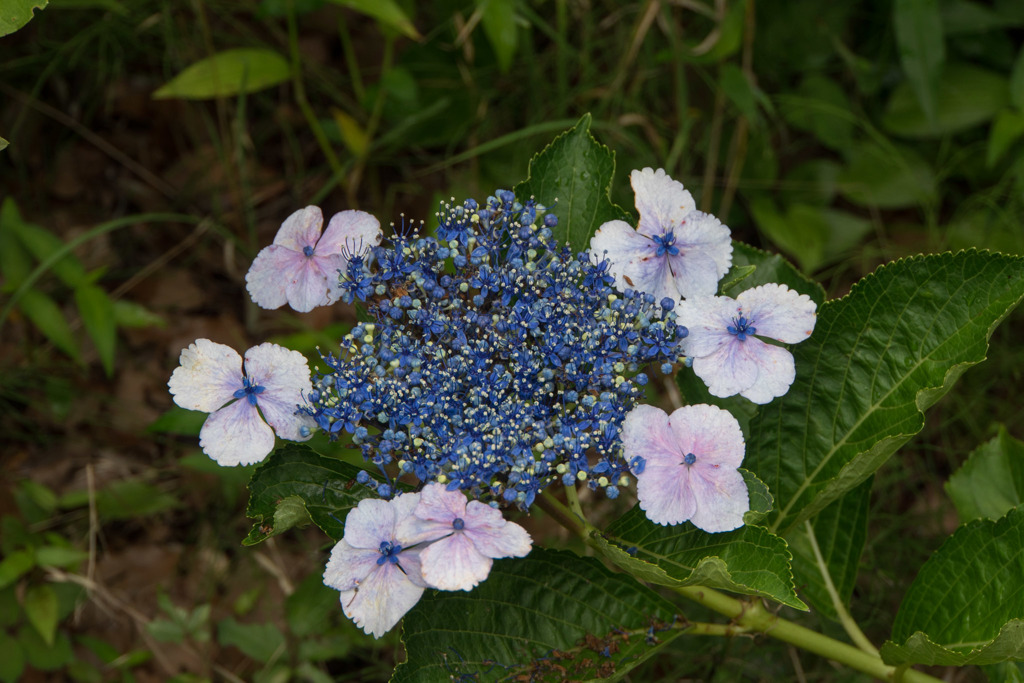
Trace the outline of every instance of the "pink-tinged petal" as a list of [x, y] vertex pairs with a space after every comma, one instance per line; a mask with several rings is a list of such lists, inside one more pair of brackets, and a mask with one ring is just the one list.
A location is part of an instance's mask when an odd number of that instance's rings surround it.
[[675, 309], [679, 323], [687, 327], [688, 335], [680, 343], [680, 348], [685, 355], [695, 358], [711, 355], [737, 339], [734, 335], [730, 334], [727, 329], [733, 317], [739, 315], [740, 308], [736, 301], [728, 297], [695, 297], [681, 302]]
[[646, 462], [645, 468], [657, 466], [673, 466], [679, 463], [685, 454], [676, 442], [676, 438], [670, 427], [668, 415], [662, 410], [653, 406], [642, 404], [632, 409], [623, 420], [620, 437], [626, 462], [630, 462], [637, 456], [643, 457]]
[[389, 562], [385, 562], [370, 573], [355, 591], [346, 591], [341, 594], [341, 603], [345, 614], [367, 633], [379, 638], [396, 625], [401, 619], [418, 601], [425, 589], [414, 584], [398, 566]]
[[327, 293], [324, 305], [331, 304], [340, 300], [342, 292], [341, 281], [341, 275], [347, 272], [348, 260], [341, 254], [331, 254], [324, 256], [316, 255], [311, 259], [319, 271], [324, 274], [326, 279]]
[[[487, 526], [479, 525], [467, 521], [464, 534], [482, 555], [495, 559], [507, 557], [525, 557], [532, 550], [532, 539], [528, 532], [521, 526], [515, 523], [506, 521], [500, 526], [491, 525]], [[476, 504], [487, 507], [481, 503]]]
[[684, 218], [695, 209], [695, 203], [690, 193], [677, 181], [668, 176], [663, 169], [654, 170], [649, 167], [642, 170], [634, 170], [631, 174], [631, 182], [635, 195], [635, 205], [640, 215], [638, 231], [650, 237], [659, 236], [670, 230], [674, 230], [681, 225]]
[[714, 261], [716, 269], [716, 289], [709, 294], [717, 292], [717, 283], [731, 266], [733, 249], [730, 230], [713, 215], [697, 211], [683, 218], [682, 226], [675, 231], [677, 249], [686, 254], [699, 253]]
[[[775, 398], [786, 394], [795, 378], [795, 365], [793, 356], [788, 350], [775, 346], [763, 344], [754, 358], [758, 368], [758, 375], [756, 380], [752, 385], [740, 392], [740, 395], [756, 404], [766, 404]], [[753, 341], [749, 339], [745, 343]]]
[[243, 384], [241, 356], [232, 348], [206, 339], [198, 339], [180, 352], [179, 365], [174, 371], [168, 383], [169, 389], [175, 403], [183, 408], [211, 413], [217, 410], [233, 399], [235, 391], [242, 388]]
[[747, 318], [753, 321], [758, 336], [763, 336], [787, 343], [798, 343], [809, 337], [813, 331], [816, 320], [816, 304], [806, 294], [799, 294], [784, 285], [770, 283], [746, 290], [738, 295], [737, 300], [742, 307]]
[[355, 590], [371, 572], [378, 567], [377, 561], [381, 556], [379, 550], [364, 549], [354, 548], [345, 541], [341, 539], [333, 548], [323, 576], [324, 584], [340, 591], [348, 591]]
[[687, 298], [712, 296], [717, 292], [718, 284], [722, 274], [713, 258], [702, 250], [697, 249], [691, 250], [680, 249], [680, 253], [674, 256], [665, 256], [672, 273], [671, 280], [673, 292], [672, 297], [678, 304], [682, 297]]
[[411, 582], [420, 587], [429, 587], [429, 585], [422, 576], [422, 570], [421, 557], [424, 546], [408, 549], [403, 549], [399, 555], [399, 566]]
[[448, 491], [444, 484], [430, 483], [422, 490], [420, 502], [415, 511], [415, 515], [419, 518], [426, 521], [433, 521], [446, 523], [450, 526], [455, 519], [465, 516], [467, 499], [464, 493], [460, 490]]
[[295, 310], [299, 312], [308, 312], [317, 307], [331, 303], [331, 293], [336, 286], [333, 282], [338, 276], [337, 272], [332, 271], [328, 273], [323, 269], [316, 258], [304, 258], [304, 262], [298, 270], [292, 272], [285, 285], [288, 303]]
[[655, 256], [657, 249], [657, 244], [649, 238], [638, 233], [633, 227], [622, 221], [605, 222], [591, 238], [589, 253], [593, 262], [598, 263], [606, 258], [609, 262], [609, 273], [615, 278], [617, 290], [624, 291], [628, 289], [638, 289], [638, 286], [623, 278], [624, 270], [632, 264], [646, 258]]
[[396, 510], [389, 501], [377, 499], [364, 499], [353, 509], [349, 511], [345, 521], [344, 540], [351, 546], [357, 548], [378, 551], [382, 542], [390, 542], [395, 539]]
[[323, 217], [320, 208], [315, 206], [308, 206], [293, 213], [285, 220], [272, 243], [302, 254], [305, 247], [315, 247], [321, 235]]
[[316, 251], [319, 255], [340, 254], [346, 251], [350, 253], [361, 253], [380, 244], [383, 234], [378, 219], [366, 212], [354, 210], [347, 210], [334, 215], [316, 246]]
[[246, 275], [247, 290], [254, 303], [265, 309], [276, 309], [288, 302], [287, 288], [296, 273], [305, 267], [307, 259], [301, 251], [297, 252], [282, 246], [270, 245], [259, 252]]
[[473, 543], [463, 533], [456, 533], [448, 537], [434, 542], [422, 551], [421, 556], [423, 578], [429, 585], [442, 590], [463, 590], [468, 591], [487, 578], [493, 561], [479, 552]]
[[712, 471], [722, 468], [735, 469], [742, 465], [745, 449], [743, 433], [735, 417], [726, 410], [708, 404], [694, 404], [677, 409], [669, 417], [669, 423], [681, 454], [693, 453], [698, 457], [694, 468]]
[[633, 289], [652, 294], [658, 302], [665, 298], [669, 298], [678, 303], [681, 299], [677, 284], [676, 275], [673, 271], [672, 265], [667, 255], [657, 256], [654, 250], [649, 255], [631, 261], [622, 268], [622, 280], [627, 284], [629, 289]]
[[266, 420], [280, 437], [295, 441], [308, 440], [317, 424], [308, 414], [296, 414], [298, 406], [306, 403], [306, 398], [312, 390], [309, 367], [305, 357], [301, 353], [270, 343], [264, 343], [248, 350], [245, 355], [244, 366], [246, 374], [252, 383], [264, 387], [265, 391], [257, 396], [257, 403]]
[[733, 530], [744, 524], [743, 516], [749, 509], [749, 494], [742, 476], [737, 470], [723, 468], [715, 472], [713, 476], [702, 476], [695, 466], [691, 471], [690, 484], [693, 495], [696, 500], [696, 510], [689, 520], [697, 527], [707, 532], [715, 533]]
[[651, 521], [661, 525], [672, 525], [679, 524], [691, 518], [696, 510], [696, 501], [690, 489], [689, 474], [684, 466], [677, 464], [647, 466], [637, 478], [637, 493], [640, 507]]
[[271, 451], [274, 445], [274, 432], [261, 418], [256, 408], [243, 398], [211, 414], [204, 424], [200, 432], [200, 446], [205, 453], [222, 466], [247, 465], [262, 461]]
[[741, 342], [733, 336], [733, 340], [721, 347], [718, 351], [703, 357], [698, 357], [693, 360], [693, 372], [702, 379], [713, 396], [726, 397], [738, 394], [752, 386], [757, 379], [759, 370], [755, 357], [759, 352], [759, 348], [767, 345], [755, 338], [748, 338]]

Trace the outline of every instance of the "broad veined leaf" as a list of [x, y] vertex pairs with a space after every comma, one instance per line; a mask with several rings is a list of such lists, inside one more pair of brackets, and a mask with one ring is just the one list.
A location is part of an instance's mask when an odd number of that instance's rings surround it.
[[396, 30], [410, 38], [417, 39], [421, 37], [415, 27], [395, 0], [329, 0], [333, 3], [347, 7], [372, 17], [382, 24]]
[[902, 65], [917, 101], [929, 121], [934, 121], [936, 114], [936, 91], [945, 56], [943, 29], [938, 0], [894, 0], [894, 26]]
[[192, 64], [166, 84], [153, 93], [155, 99], [176, 98], [202, 100], [254, 92], [287, 81], [290, 76], [290, 68], [287, 60], [275, 51], [264, 48], [238, 48], [223, 51]]
[[949, 64], [943, 71], [936, 90], [936, 113], [933, 119], [928, 118], [908, 85], [903, 84], [894, 90], [882, 119], [883, 127], [897, 135], [914, 138], [938, 137], [963, 130], [988, 121], [1007, 104], [1009, 96], [1008, 79], [1000, 74], [967, 64]]
[[609, 192], [615, 168], [615, 153], [597, 142], [590, 133], [591, 115], [586, 113], [573, 128], [560, 135], [531, 160], [527, 180], [515, 186], [515, 194], [521, 201], [534, 197], [559, 218], [559, 224], [553, 231], [560, 241], [568, 243], [575, 252], [588, 250], [591, 237], [603, 223], [613, 220], [623, 220], [633, 225], [634, 220], [626, 211], [611, 202]]
[[113, 376], [116, 339], [116, 326], [113, 302], [104, 290], [94, 285], [86, 284], [75, 288], [75, 300], [84, 325], [95, 346], [107, 377]]
[[795, 593], [790, 565], [791, 556], [785, 541], [761, 527], [748, 525], [730, 532], [709, 534], [688, 523], [671, 526], [661, 526], [650, 521], [637, 505], [613, 523], [604, 535], [596, 532], [592, 539], [607, 557], [625, 570], [644, 580], [657, 584], [673, 586], [703, 585], [736, 593], [765, 597], [798, 609], [807, 609]]
[[795, 528], [786, 537], [793, 554], [793, 571], [796, 584], [801, 587], [800, 594], [813, 609], [834, 619], [838, 616], [833, 603], [833, 593], [843, 605], [849, 605], [858, 572], [859, 562], [867, 536], [870, 495], [873, 477], [867, 480], [824, 509], [814, 518]]
[[0, 37], [13, 33], [29, 22], [33, 17], [34, 9], [44, 9], [50, 0], [4, 0], [0, 5]]
[[1016, 508], [999, 520], [977, 520], [960, 527], [926, 562], [904, 597], [893, 626], [892, 637], [881, 649], [882, 658], [889, 664], [963, 665], [972, 664], [980, 665], [1024, 658], [1024, 508]]
[[998, 435], [972, 452], [964, 465], [951, 476], [944, 487], [956, 506], [961, 523], [980, 518], [997, 519], [1024, 502], [1024, 443], [1012, 437], [1004, 427], [1000, 427]]
[[[310, 520], [333, 539], [338, 541], [343, 535], [345, 514], [362, 499], [376, 496], [374, 492], [355, 480], [362, 468], [340, 460], [323, 456], [304, 445], [289, 443], [278, 448], [256, 469], [249, 484], [250, 496], [246, 514], [257, 522], [242, 544], [253, 545], [281, 533], [291, 526], [302, 521], [303, 517], [296, 508], [296, 504], [303, 504]], [[279, 510], [282, 503], [286, 509]]]
[[582, 558], [568, 552], [536, 548], [525, 558], [496, 560], [487, 580], [469, 592], [428, 591], [404, 619], [403, 636], [408, 660], [396, 667], [391, 683], [467, 681], [538, 681], [589, 680], [621, 676], [655, 652], [658, 642], [668, 643], [679, 635], [682, 624], [675, 624], [675, 606], [627, 576], [610, 572], [593, 558]]
[[991, 331], [1024, 297], [1024, 258], [974, 251], [914, 257], [887, 264], [857, 283], [846, 297], [822, 305], [812, 337], [791, 349], [796, 361], [796, 378], [788, 393], [762, 408], [750, 423], [745, 465], [767, 483], [777, 502], [769, 528], [784, 534], [865, 480], [923, 426], [924, 411], [943, 395], [967, 368], [984, 360]]

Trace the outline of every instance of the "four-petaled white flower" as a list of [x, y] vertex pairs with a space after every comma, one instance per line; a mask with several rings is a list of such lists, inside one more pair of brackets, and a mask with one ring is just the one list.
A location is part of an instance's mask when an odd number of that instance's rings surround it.
[[738, 394], [755, 403], [764, 404], [786, 393], [796, 376], [793, 355], [784, 348], [766, 343], [757, 337], [765, 337], [786, 343], [798, 343], [811, 335], [816, 322], [816, 304], [806, 295], [801, 295], [785, 286], [772, 283], [745, 290], [734, 299], [727, 297], [710, 297], [684, 301], [676, 311], [679, 321], [688, 328], [688, 336], [679, 343], [682, 352], [693, 359], [693, 371], [704, 381], [712, 395], [722, 397]]
[[739, 424], [730, 413], [714, 406], [700, 404], [681, 407], [669, 415], [659, 408], [639, 404], [624, 419], [621, 435], [624, 455], [637, 479], [638, 503], [651, 521], [661, 525], [674, 525], [689, 521], [699, 528], [712, 533], [732, 530], [743, 524], [743, 514], [749, 510], [749, 494], [742, 475], [738, 470], [744, 456], [744, 440]]
[[339, 276], [345, 274], [350, 257], [354, 254], [361, 254], [380, 243], [383, 234], [378, 220], [366, 212], [351, 210], [334, 215], [321, 237], [323, 218], [321, 210], [315, 206], [309, 206], [292, 214], [284, 221], [272, 244], [259, 252], [246, 276], [247, 288], [252, 300], [262, 308], [275, 309], [287, 303], [296, 311], [307, 312], [316, 307], [333, 303], [340, 298]]
[[379, 638], [392, 628], [419, 600], [426, 585], [421, 576], [419, 554], [422, 548], [411, 548], [417, 541], [401, 531], [421, 499], [419, 493], [404, 493], [390, 500], [364, 499], [346, 516], [344, 536], [333, 549], [324, 574], [324, 584], [341, 591], [340, 600], [345, 614], [367, 633]]
[[652, 294], [658, 302], [667, 297], [677, 303], [683, 298], [715, 295], [719, 281], [731, 265], [732, 246], [729, 229], [712, 216], [696, 210], [693, 198], [682, 184], [668, 176], [663, 169], [646, 169], [631, 172], [631, 181], [635, 194], [635, 202], [640, 218], [636, 230], [624, 221], [613, 221], [602, 224], [590, 242], [590, 256], [596, 263], [606, 258], [610, 263], [609, 271], [621, 291], [632, 289]]
[[525, 556], [531, 551], [531, 538], [524, 528], [503, 518], [500, 511], [478, 501], [469, 501], [461, 491], [447, 491], [443, 484], [431, 483], [423, 489], [413, 522], [408, 528], [414, 538], [434, 541], [421, 552], [422, 575], [427, 584], [438, 589], [451, 591], [462, 590], [468, 591], [487, 578], [494, 559]]
[[311, 416], [295, 412], [312, 389], [308, 364], [301, 353], [267, 342], [246, 351], [244, 361], [233, 348], [205, 339], [199, 339], [181, 352], [179, 367], [174, 370], [168, 384], [175, 403], [183, 408], [211, 413], [200, 430], [200, 444], [204, 452], [221, 465], [246, 465], [261, 461], [273, 450], [275, 433], [284, 439], [302, 441], [309, 439], [316, 425]]

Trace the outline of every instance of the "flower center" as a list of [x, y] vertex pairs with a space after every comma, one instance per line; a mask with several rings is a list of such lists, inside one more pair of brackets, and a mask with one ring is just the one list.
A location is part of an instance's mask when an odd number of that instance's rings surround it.
[[307, 258], [311, 258], [314, 253], [314, 248], [308, 245], [303, 247], [303, 253]]
[[243, 388], [235, 391], [233, 396], [240, 399], [244, 397], [248, 400], [251, 405], [257, 406], [257, 395], [265, 391], [265, 387], [255, 383], [248, 377], [243, 377]]
[[377, 564], [382, 565], [388, 562], [394, 564], [398, 564], [398, 556], [402, 549], [402, 546], [388, 541], [382, 541], [379, 546], [379, 550], [381, 557], [377, 559]]
[[666, 253], [672, 256], [678, 255], [679, 251], [678, 247], [674, 246], [676, 239], [672, 230], [670, 230], [660, 236], [656, 236], [652, 239], [658, 244], [656, 255], [661, 256], [665, 255]]
[[696, 461], [696, 456], [692, 453], [687, 453], [683, 459], [683, 464], [687, 466], [692, 466]]
[[739, 341], [745, 341], [746, 337], [756, 334], [756, 329], [753, 325], [754, 321], [741, 316], [732, 320], [732, 325], [727, 326], [728, 332], [736, 336]]
[[460, 531], [464, 529], [465, 524], [463, 518], [457, 518], [453, 521], [452, 525], [455, 530]]

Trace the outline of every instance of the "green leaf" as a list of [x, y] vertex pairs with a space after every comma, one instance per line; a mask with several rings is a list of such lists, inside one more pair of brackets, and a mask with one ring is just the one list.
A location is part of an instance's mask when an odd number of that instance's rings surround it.
[[294, 635], [301, 639], [318, 636], [329, 632], [332, 622], [332, 615], [338, 613], [338, 592], [324, 585], [322, 578], [319, 574], [314, 573], [309, 575], [297, 586], [295, 591], [287, 597], [285, 606], [289, 630]]
[[147, 433], [166, 433], [190, 436], [198, 436], [202, 427], [209, 415], [203, 412], [184, 409], [174, 405], [147, 427]]
[[410, 38], [417, 40], [422, 38], [415, 27], [395, 0], [330, 0], [330, 2], [349, 8], [372, 17], [382, 24], [396, 30]]
[[1024, 662], [1003, 662], [998, 664], [986, 665], [981, 667], [988, 679], [989, 683], [1024, 683]]
[[1024, 110], [1024, 47], [1022, 47], [1015, 61], [1010, 75], [1009, 88], [1009, 95], [1011, 104], [1017, 108]]
[[0, 630], [0, 680], [4, 683], [14, 683], [19, 680], [25, 666], [25, 656], [19, 643], [4, 630]]
[[218, 623], [217, 636], [219, 644], [223, 646], [235, 646], [252, 659], [265, 663], [278, 656], [285, 650], [285, 640], [283, 634], [276, 626], [270, 623], [260, 624], [240, 624], [230, 617]]
[[96, 506], [100, 517], [106, 520], [129, 519], [156, 514], [178, 506], [178, 500], [171, 494], [164, 491], [158, 487], [138, 479], [115, 481], [97, 493]]
[[758, 97], [754, 87], [740, 68], [731, 62], [723, 64], [719, 79], [719, 85], [732, 103], [748, 121], [756, 121], [758, 117], [757, 101]]
[[515, 10], [516, 0], [477, 0], [478, 9], [482, 12], [481, 23], [497, 58], [500, 70], [504, 73], [508, 71], [511, 66], [517, 47], [517, 36], [518, 30], [515, 18]]
[[1, 137], [0, 138], [0, 151], [4, 150], [5, 149], [9, 146], [9, 142], [5, 139]]
[[28, 624], [23, 624], [17, 633], [17, 639], [26, 658], [29, 666], [33, 667], [42, 671], [56, 671], [74, 660], [74, 654], [72, 650], [70, 640], [65, 633], [58, 632], [52, 645], [47, 644], [36, 629]]
[[163, 317], [134, 302], [119, 298], [114, 304], [113, 310], [115, 323], [118, 327], [127, 328], [157, 327], [162, 329], [166, 327], [167, 323]]
[[[344, 532], [343, 520], [348, 511], [364, 498], [376, 497], [372, 490], [355, 481], [362, 468], [340, 460], [322, 456], [306, 446], [298, 444], [285, 444], [274, 451], [255, 471], [249, 484], [250, 496], [246, 514], [257, 522], [242, 544], [253, 545], [286, 530], [278, 528], [278, 505], [290, 497], [295, 497], [302, 502], [311, 520], [333, 540], [340, 540]], [[290, 521], [294, 517], [290, 515], [280, 521]]]
[[709, 534], [688, 523], [671, 526], [661, 526], [650, 521], [637, 505], [609, 526], [606, 534], [595, 533], [591, 538], [608, 558], [626, 571], [644, 580], [661, 585], [676, 586], [702, 585], [742, 594], [761, 596], [798, 609], [807, 609], [795, 593], [790, 566], [791, 557], [785, 541], [759, 526], [745, 526], [730, 532]]
[[58, 604], [56, 594], [50, 584], [35, 584], [28, 587], [23, 600], [23, 608], [30, 624], [33, 626], [48, 646], [53, 646], [58, 619]]
[[838, 618], [831, 594], [833, 590], [843, 605], [849, 606], [858, 573], [860, 558], [867, 538], [870, 495], [874, 477], [870, 478], [824, 509], [813, 519], [796, 528], [786, 537], [793, 554], [793, 571], [796, 584], [801, 587], [801, 596], [816, 611], [834, 619]]
[[762, 408], [751, 422], [744, 465], [765, 481], [775, 496], [777, 511], [769, 528], [783, 533], [821, 510], [866, 479], [924, 425], [924, 411], [949, 390], [963, 371], [984, 359], [991, 331], [1024, 297], [1024, 258], [974, 251], [914, 257], [887, 264], [854, 285], [847, 297], [827, 302], [820, 308], [816, 329], [808, 341], [792, 346], [797, 376], [788, 393]]
[[20, 284], [28, 277], [32, 270], [30, 256], [21, 243], [18, 234], [18, 230], [22, 220], [17, 206], [11, 197], [7, 197], [0, 206], [0, 273], [6, 281], [4, 289], [12, 289]]
[[844, 151], [851, 146], [856, 118], [851, 113], [853, 109], [846, 91], [839, 83], [820, 74], [812, 74], [803, 80], [795, 93], [778, 97], [780, 112], [788, 123], [796, 128], [809, 132], [825, 146], [833, 150]]
[[748, 525], [757, 524], [769, 514], [773, 508], [774, 499], [765, 483], [758, 478], [751, 472], [742, 468], [738, 468], [748, 489], [750, 508], [744, 515], [744, 523]]
[[930, 166], [914, 152], [889, 145], [885, 147], [871, 143], [854, 146], [850, 152], [847, 165], [839, 174], [839, 186], [841, 195], [853, 203], [865, 206], [879, 208], [900, 208], [932, 203], [937, 200], [936, 177]]
[[986, 158], [986, 166], [992, 168], [1003, 156], [1006, 152], [1024, 133], [1024, 113], [1007, 108], [999, 113], [992, 125], [989, 137]]
[[980, 518], [997, 519], [1005, 515], [1009, 510], [1024, 503], [1024, 443], [1014, 438], [1001, 425], [998, 435], [972, 452], [964, 465], [951, 476], [945, 487], [957, 510], [959, 519], [964, 522]]
[[528, 179], [515, 187], [516, 196], [524, 200], [532, 196], [545, 205], [558, 217], [559, 223], [553, 232], [559, 240], [569, 244], [574, 252], [588, 251], [591, 237], [604, 222], [615, 220], [634, 221], [625, 210], [612, 203], [609, 193], [615, 167], [615, 153], [597, 142], [590, 133], [591, 115], [586, 113], [574, 127], [560, 135], [530, 161]]
[[938, 0], [894, 0], [894, 26], [902, 65], [915, 96], [928, 121], [934, 121], [936, 116], [936, 92], [945, 56], [943, 27]]
[[907, 591], [893, 625], [892, 639], [883, 645], [880, 653], [887, 664], [965, 665], [970, 664], [981, 665], [1024, 658], [1024, 552], [1024, 508], [1016, 508], [1000, 520], [977, 520], [961, 527], [928, 559]]
[[29, 22], [34, 17], [33, 10], [45, 8], [50, 0], [3, 0], [0, 4], [0, 37], [13, 33]]
[[949, 64], [944, 70], [938, 84], [936, 95], [936, 114], [933, 120], [928, 118], [908, 85], [903, 83], [893, 91], [882, 119], [883, 126], [894, 134], [906, 137], [917, 138], [939, 137], [964, 130], [988, 121], [1007, 104], [1009, 95], [1007, 78], [1000, 74], [967, 64]]
[[11, 584], [33, 568], [35, 565], [35, 556], [33, 552], [29, 550], [18, 550], [10, 553], [0, 561], [0, 589], [4, 588]]
[[738, 282], [736, 286], [723, 289], [723, 294], [734, 298], [742, 291], [768, 283], [778, 283], [783, 284], [801, 294], [806, 294], [819, 306], [825, 301], [825, 293], [823, 287], [818, 283], [802, 273], [780, 255], [766, 252], [741, 242], [733, 241], [733, 268], [752, 265], [757, 267], [752, 275]]
[[113, 375], [116, 338], [116, 330], [114, 310], [114, 304], [104, 290], [94, 285], [83, 285], [75, 288], [75, 299], [84, 325], [94, 344], [108, 378]]
[[89, 553], [72, 547], [53, 545], [48, 545], [37, 548], [35, 552], [37, 565], [44, 567], [75, 567], [88, 558]]
[[455, 680], [589, 680], [622, 676], [658, 650], [655, 641], [667, 644], [679, 635], [681, 626], [674, 626], [675, 606], [627, 576], [610, 572], [593, 558], [582, 558], [568, 552], [536, 548], [525, 558], [496, 560], [487, 580], [470, 592], [428, 591], [404, 619], [403, 637], [408, 659], [395, 670], [391, 683], [436, 682]]
[[252, 93], [287, 81], [290, 77], [290, 68], [287, 60], [273, 50], [262, 48], [238, 48], [223, 51], [192, 64], [153, 94], [154, 99], [175, 98], [198, 100], [232, 96], [242, 93]]
[[764, 234], [778, 247], [794, 257], [804, 272], [813, 272], [822, 264], [829, 227], [820, 208], [797, 204], [788, 207], [785, 215], [780, 213], [773, 200], [766, 196], [759, 196], [751, 202], [750, 208], [758, 228]]
[[37, 290], [30, 289], [25, 291], [19, 302], [18, 307], [35, 326], [47, 339], [77, 362], [81, 361], [80, 350], [62, 311], [50, 297]]
[[[25, 222], [11, 201], [10, 209], [4, 217], [5, 228], [9, 227], [18, 237], [22, 244], [38, 261], [42, 262], [53, 254], [65, 249], [66, 245], [59, 237], [43, 227]], [[52, 267], [53, 272], [65, 284], [73, 288], [87, 282], [87, 277], [84, 267], [72, 254], [68, 254], [55, 262]]]

